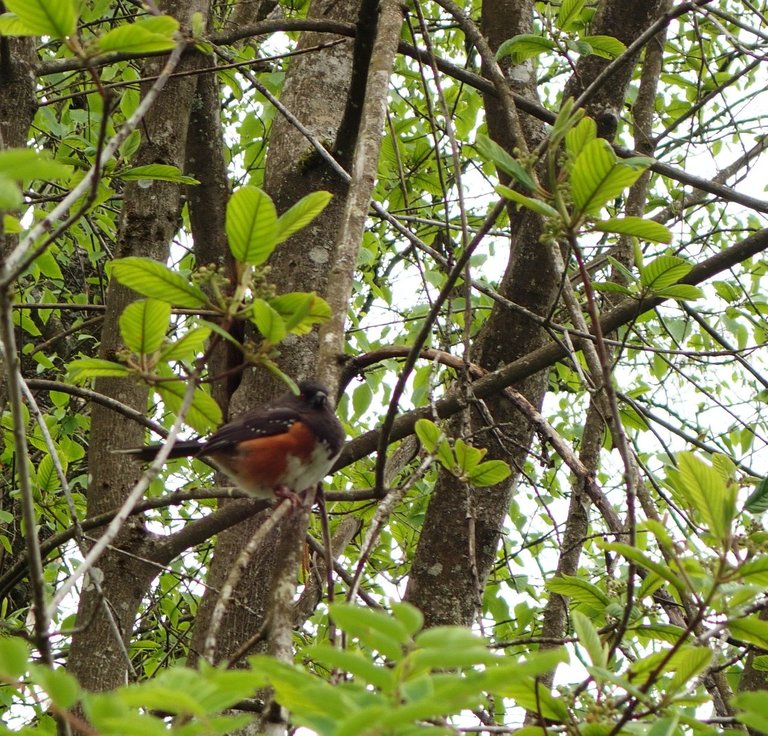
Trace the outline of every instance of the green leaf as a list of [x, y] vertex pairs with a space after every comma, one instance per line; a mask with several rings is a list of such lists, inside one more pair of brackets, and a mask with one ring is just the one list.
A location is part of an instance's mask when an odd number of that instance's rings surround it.
[[397, 619], [384, 612], [345, 603], [336, 603], [330, 606], [330, 615], [340, 628], [344, 630], [348, 635], [355, 637], [363, 644], [394, 660], [399, 659], [402, 655], [402, 648], [411, 641], [409, 630]]
[[144, 299], [129, 304], [124, 310], [119, 319], [119, 324], [121, 336], [124, 343], [134, 353], [148, 355], [157, 352], [163, 344], [170, 321], [171, 307], [168, 303], [153, 299]]
[[487, 450], [476, 448], [468, 444], [463, 439], [459, 438], [454, 442], [454, 448], [457, 464], [457, 470], [462, 474], [467, 474], [473, 470], [481, 461]]
[[568, 131], [565, 137], [565, 142], [566, 150], [571, 157], [575, 159], [587, 144], [596, 139], [597, 135], [597, 125], [593, 118], [588, 117], [584, 117], [575, 127]]
[[97, 39], [99, 50], [105, 53], [111, 52], [132, 53], [149, 53], [167, 51], [173, 49], [176, 44], [174, 36], [179, 27], [178, 21], [170, 16], [161, 16], [150, 18], [140, 19], [131, 24], [127, 24], [116, 27]]
[[662, 641], [671, 644], [677, 644], [685, 635], [685, 629], [667, 624], [653, 624], [649, 625], [632, 627], [632, 631], [636, 633], [641, 641], [651, 640]]
[[168, 361], [185, 361], [192, 360], [203, 351], [205, 344], [211, 333], [211, 329], [206, 326], [198, 326], [187, 332], [179, 339], [163, 348], [159, 356], [161, 360]]
[[15, 217], [6, 213], [2, 219], [2, 227], [5, 234], [20, 234], [24, 229], [21, 225], [20, 221]]
[[120, 282], [143, 296], [167, 302], [177, 306], [191, 308], [201, 307], [207, 304], [207, 298], [201, 289], [179, 274], [170, 270], [167, 266], [149, 258], [141, 257], [129, 257], [113, 261], [111, 265], [111, 275]]
[[0, 174], [0, 210], [7, 210], [18, 209], [23, 203], [23, 196], [20, 187], [10, 178], [4, 174]]
[[738, 568], [736, 572], [739, 578], [746, 584], [768, 588], [768, 557], [762, 557], [745, 563]]
[[530, 679], [521, 682], [513, 680], [506, 685], [500, 683], [497, 688], [499, 694], [511, 699], [519, 706], [534, 713], [538, 713], [543, 717], [559, 723], [568, 720], [568, 709], [565, 703], [561, 698], [557, 697], [543, 684], [537, 680]]
[[[186, 423], [200, 434], [207, 434], [219, 426], [222, 422], [222, 415], [220, 407], [214, 399], [200, 387], [195, 389], [192, 404], [185, 418]], [[186, 389], [186, 382], [180, 380], [156, 384], [154, 388], [161, 397], [168, 409], [175, 414], [180, 411]]]
[[416, 421], [415, 430], [417, 436], [428, 453], [436, 456], [439, 462], [447, 469], [453, 471], [457, 468], [457, 461], [450, 444], [445, 436], [436, 424], [427, 419], [420, 419]]
[[6, 0], [4, 4], [7, 10], [14, 13], [25, 29], [25, 35], [34, 35], [49, 36], [62, 39], [74, 35], [77, 29], [77, 14], [74, 2], [70, 0]]
[[564, 31], [568, 31], [573, 30], [574, 23], [580, 20], [587, 0], [562, 0], [559, 8], [555, 23], [557, 28]]
[[621, 284], [618, 284], [614, 282], [606, 281], [608, 282], [593, 282], [592, 286], [596, 291], [610, 293], [619, 293], [628, 296], [635, 295], [635, 292], [631, 289]]
[[373, 395], [370, 386], [365, 381], [356, 387], [352, 393], [352, 405], [355, 417], [361, 417], [368, 409], [372, 403]]
[[78, 383], [82, 382], [90, 378], [110, 376], [113, 377], [122, 377], [130, 375], [131, 371], [128, 367], [122, 364], [103, 359], [91, 358], [73, 360], [67, 367], [69, 377], [73, 382]]
[[36, 35], [18, 16], [13, 13], [4, 13], [0, 15], [0, 36], [21, 36]]
[[200, 182], [192, 177], [181, 174], [179, 168], [173, 165], [155, 164], [127, 168], [115, 173], [114, 176], [127, 181], [152, 180], [166, 181], [191, 185], [198, 185]]
[[424, 617], [421, 611], [414, 606], [405, 602], [398, 602], [396, 601], [391, 603], [392, 612], [396, 619], [402, 623], [410, 635], [413, 635], [422, 629], [424, 622]]
[[672, 233], [668, 228], [659, 223], [639, 217], [627, 216], [628, 217], [613, 218], [593, 223], [591, 227], [598, 231], [631, 235], [643, 240], [654, 242], [669, 243], [672, 238]]
[[336, 669], [350, 674], [359, 680], [378, 688], [385, 692], [390, 692], [394, 690], [397, 684], [393, 672], [390, 668], [376, 664], [367, 656], [358, 650], [340, 650], [325, 644], [321, 644], [307, 648], [305, 656], [319, 662], [329, 669]]
[[584, 108], [573, 109], [575, 102], [574, 97], [570, 97], [561, 104], [556, 117], [549, 134], [550, 146], [554, 147], [559, 146], [564, 137], [585, 117]]
[[529, 59], [551, 51], [555, 48], [555, 43], [550, 39], [534, 34], [519, 34], [501, 43], [495, 55], [497, 60], [509, 56], [513, 65], [518, 65]]
[[640, 278], [641, 285], [648, 289], [656, 291], [677, 283], [690, 272], [692, 265], [680, 257], [668, 255], [662, 255], [650, 262], [641, 269]]
[[483, 158], [491, 161], [514, 180], [521, 184], [529, 190], [535, 190], [536, 186], [535, 182], [526, 169], [504, 149], [498, 144], [487, 136], [482, 134], [477, 134], [474, 146]]
[[690, 301], [699, 299], [704, 297], [704, 293], [701, 288], [692, 285], [684, 284], [677, 284], [660, 289], [654, 290], [654, 295], [660, 298], [668, 298], [680, 301]]
[[236, 348], [240, 350], [241, 344], [233, 335], [218, 324], [207, 320], [201, 319], [200, 321], [200, 325], [214, 333], [221, 338], [226, 341]]
[[250, 186], [245, 186], [236, 191], [229, 200], [226, 211], [226, 231], [232, 256], [238, 261], [257, 266], [263, 264], [270, 256], [276, 247], [278, 227], [275, 207], [270, 197], [260, 189]]
[[595, 666], [602, 667], [607, 667], [607, 654], [600, 640], [599, 634], [588, 617], [578, 611], [572, 611], [572, 617], [574, 630], [580, 643], [588, 653], [590, 660]]
[[600, 57], [608, 59], [613, 59], [621, 55], [626, 51], [626, 47], [621, 41], [614, 37], [605, 35], [581, 36], [580, 41], [587, 43], [591, 49], [591, 53]]
[[80, 695], [80, 688], [76, 679], [63, 668], [54, 669], [44, 666], [36, 666], [31, 669], [31, 680], [42, 688], [49, 696], [55, 705], [61, 709], [69, 709], [76, 703]]
[[598, 138], [586, 144], [574, 163], [570, 176], [572, 197], [578, 213], [594, 215], [608, 202], [616, 197], [635, 182], [644, 169], [623, 163], [619, 163], [609, 143], [603, 139]]
[[313, 292], [291, 292], [269, 299], [269, 305], [284, 319], [286, 330], [291, 333], [299, 335], [309, 333], [314, 325], [326, 322], [331, 316], [331, 309], [329, 304], [322, 298]]
[[349, 710], [342, 715], [333, 725], [333, 730], [326, 731], [326, 734], [332, 734], [335, 736], [355, 736], [365, 733], [366, 727], [372, 724], [376, 724], [381, 727], [382, 720], [389, 711], [389, 707], [385, 703], [379, 702], [375, 702], [374, 704], [361, 708]]
[[575, 576], [562, 575], [551, 578], [546, 582], [546, 586], [550, 591], [573, 599], [578, 602], [587, 604], [599, 610], [602, 609], [610, 603], [610, 599], [599, 587], [588, 581]]
[[441, 441], [445, 441], [445, 437], [441, 429], [433, 421], [423, 418], [416, 420], [414, 429], [417, 436], [423, 447], [428, 453], [433, 454]]
[[19, 637], [5, 635], [0, 638], [0, 676], [3, 680], [12, 682], [20, 679], [27, 670], [29, 663], [30, 648], [26, 641]]
[[765, 689], [753, 692], [741, 692], [733, 699], [733, 703], [743, 711], [736, 714], [737, 720], [753, 729], [753, 733], [768, 733], [768, 714], [766, 714], [765, 703], [766, 693]]
[[517, 203], [545, 217], [556, 219], [561, 219], [557, 210], [543, 201], [528, 197], [519, 193], [512, 189], [503, 185], [498, 185], [494, 188], [500, 195]]
[[275, 243], [279, 244], [296, 232], [300, 231], [321, 213], [331, 200], [333, 195], [326, 191], [316, 191], [305, 196], [280, 216], [277, 221]]
[[659, 718], [651, 725], [647, 732], [647, 736], [674, 736], [680, 732], [678, 726], [680, 718], [679, 714], [674, 713], [673, 716], [666, 718]]
[[53, 159], [47, 151], [39, 151], [29, 148], [16, 148], [0, 151], [0, 174], [17, 181], [27, 181], [35, 179], [46, 180], [54, 180], [71, 174], [72, 168]]
[[729, 621], [728, 625], [731, 635], [736, 638], [755, 645], [763, 649], [768, 649], [768, 622], [762, 620], [755, 616], [749, 616], [744, 618]]
[[758, 514], [762, 513], [768, 509], [768, 476], [765, 476], [759, 481], [754, 490], [748, 497], [745, 502], [745, 510], [752, 514]]
[[280, 314], [268, 303], [262, 299], [254, 299], [252, 307], [252, 321], [256, 326], [261, 334], [269, 343], [276, 344], [283, 340], [287, 333], [286, 325]]
[[[647, 529], [652, 532], [663, 549], [672, 552], [674, 549], [674, 541], [667, 528], [663, 523], [654, 519], [648, 519], [639, 526], [643, 530]], [[644, 585], [647, 580], [648, 582], [649, 575], [643, 583]]]
[[50, 279], [59, 280], [63, 280], [63, 274], [56, 257], [58, 253], [54, 254], [54, 246], [50, 246], [45, 252], [40, 254], [34, 261], [33, 268], [38, 268], [43, 275]]
[[682, 452], [677, 454], [678, 466], [678, 476], [681, 482], [681, 489], [687, 496], [691, 506], [700, 513], [711, 533], [722, 541], [727, 540], [730, 534], [732, 522], [736, 513], [736, 490], [734, 485], [727, 483], [715, 469], [692, 453]]
[[416, 636], [415, 643], [418, 647], [425, 648], [474, 648], [481, 645], [485, 646], [485, 640], [464, 627], [444, 625], [446, 626], [436, 626], [422, 631]]
[[675, 673], [670, 682], [669, 687], [670, 691], [673, 692], [685, 688], [692, 679], [696, 677], [708, 668], [712, 660], [712, 651], [706, 647], [702, 646], [696, 647], [690, 645], [679, 650], [675, 656], [673, 662], [673, 669]]
[[711, 283], [719, 297], [729, 303], [734, 303], [740, 300], [741, 296], [739, 291], [730, 283], [723, 281], [715, 281]]
[[119, 695], [121, 701], [129, 706], [160, 710], [176, 714], [185, 714], [199, 716], [204, 715], [204, 711], [194, 690], [183, 690], [177, 687], [170, 687], [163, 684], [163, 679], [159, 677], [157, 681], [142, 683], [136, 687], [123, 690]]
[[414, 723], [443, 716], [447, 713], [457, 713], [464, 709], [475, 709], [484, 702], [482, 676], [478, 673], [466, 673], [463, 678], [451, 673], [440, 673], [404, 683], [401, 689], [403, 696], [403, 702], [387, 709], [373, 720], [358, 721], [357, 728], [347, 732], [347, 736], [358, 736], [363, 733], [373, 733], [365, 727], [370, 723], [374, 723], [381, 729], [377, 733], [386, 734], [408, 734], [421, 733], [414, 730]]
[[[37, 484], [40, 491], [47, 492], [51, 492], [59, 490], [61, 485], [59, 477], [56, 471], [53, 459], [50, 454], [46, 454], [39, 463], [37, 470]], [[63, 458], [59, 459], [66, 473], [66, 462]]]
[[479, 464], [469, 473], [468, 478], [471, 484], [478, 487], [486, 487], [500, 483], [505, 480], [512, 474], [509, 465], [505, 462], [501, 460], [489, 460]]

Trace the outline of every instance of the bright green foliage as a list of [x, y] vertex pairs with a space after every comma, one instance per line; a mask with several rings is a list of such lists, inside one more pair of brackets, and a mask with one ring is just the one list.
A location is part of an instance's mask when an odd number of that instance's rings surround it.
[[73, 35], [76, 31], [77, 17], [74, 0], [57, 0], [53, 3], [46, 0], [10, 0], [4, 5], [9, 12], [0, 17], [0, 33], [11, 35], [48, 35], [58, 38], [65, 38]]
[[735, 704], [740, 710], [736, 717], [738, 721], [758, 732], [768, 732], [768, 716], [766, 716], [765, 703], [765, 692], [744, 692], [739, 694], [735, 699]]
[[4, 680], [15, 680], [20, 678], [23, 674], [27, 667], [29, 655], [29, 646], [22, 638], [0, 638], [0, 672]]
[[127, 181], [132, 180], [140, 181], [145, 180], [154, 180], [174, 182], [183, 184], [194, 185], [200, 183], [192, 177], [182, 175], [176, 166], [160, 164], [149, 165], [133, 167], [122, 170], [116, 174], [120, 178]]
[[112, 267], [112, 273], [121, 283], [146, 297], [165, 301], [175, 306], [192, 308], [205, 306], [208, 300], [203, 291], [187, 279], [163, 265], [150, 259], [141, 257], [129, 257], [113, 262]]
[[484, 135], [481, 134], [477, 136], [474, 146], [481, 156], [491, 161], [500, 169], [510, 176], [529, 190], [536, 189], [536, 183], [528, 172], [505, 150], [494, 141]]
[[331, 199], [331, 193], [324, 191], [318, 191], [309, 194], [297, 202], [278, 218], [277, 224], [276, 243], [281, 243], [289, 237], [304, 228], [316, 218], [329, 203]]
[[305, 334], [311, 330], [314, 325], [320, 324], [331, 317], [330, 309], [327, 302], [314, 293], [292, 292], [279, 295], [269, 300], [269, 306], [283, 319], [286, 332], [294, 334]]
[[582, 56], [594, 55], [607, 59], [614, 59], [626, 51], [625, 45], [614, 37], [603, 35], [581, 35], [585, 29], [588, 12], [586, 0], [562, 0], [557, 6], [557, 13], [554, 19], [554, 25], [557, 32], [553, 36], [534, 34], [519, 34], [502, 42], [496, 53], [497, 60], [509, 57], [512, 64], [519, 65], [529, 59], [536, 58], [553, 52], [565, 56], [565, 50], [573, 51]]
[[[662, 255], [645, 265], [639, 263], [639, 279], [631, 271], [613, 259], [610, 260], [616, 271], [622, 275], [628, 286], [610, 281], [594, 284], [594, 288], [600, 291], [613, 292], [635, 297], [653, 297], [683, 301], [701, 299], [704, 295], [702, 289], [694, 285], [677, 283], [689, 273], [692, 267], [687, 261], [676, 256]], [[640, 219], [636, 222], [614, 221], [609, 226], [605, 223], [596, 223], [596, 229], [633, 235], [646, 240], [656, 240], [664, 242], [661, 238], [667, 234], [653, 228], [657, 224]]]
[[236, 191], [230, 199], [227, 209], [226, 230], [231, 251], [236, 260], [255, 266], [263, 264], [269, 257], [277, 245], [308, 225], [329, 203], [331, 196], [328, 192], [314, 192], [301, 199], [282, 215], [278, 217], [272, 200], [266, 193], [256, 187], [246, 186]]
[[570, 188], [575, 207], [575, 216], [579, 218], [589, 215], [596, 215], [607, 204], [635, 182], [645, 169], [639, 166], [620, 163], [610, 146], [604, 139], [596, 138], [583, 147], [574, 161], [570, 174]]
[[[201, 387], [197, 387], [194, 392], [192, 404], [185, 418], [186, 422], [200, 434], [210, 433], [222, 423], [222, 415], [221, 408], [208, 392]], [[164, 382], [156, 382], [153, 389], [159, 394], [168, 410], [177, 415], [182, 407], [187, 386], [185, 382], [177, 380], [177, 376], [166, 366], [161, 366], [158, 372], [160, 378], [166, 378]]]
[[499, 460], [492, 460], [481, 462], [487, 450], [473, 447], [460, 438], [451, 446], [450, 442], [436, 425], [429, 420], [419, 419], [416, 424], [415, 430], [418, 437], [427, 452], [436, 456], [441, 465], [459, 478], [477, 487], [490, 486], [504, 481], [511, 473], [509, 466], [506, 462]]
[[598, 632], [588, 617], [578, 611], [573, 611], [573, 620], [574, 628], [580, 644], [586, 651], [593, 666], [603, 668], [607, 667], [607, 651], [600, 639]]
[[613, 218], [603, 221], [596, 221], [592, 226], [596, 231], [631, 235], [643, 240], [654, 242], [669, 243], [673, 236], [666, 227], [658, 223], [641, 218], [631, 217]]
[[497, 185], [495, 189], [501, 195], [543, 216], [557, 220], [560, 216], [557, 210], [545, 202], [541, 200], [522, 195], [518, 192], [503, 185]]
[[144, 299], [127, 306], [121, 315], [119, 322], [122, 339], [127, 348], [138, 354], [152, 354], [159, 350], [164, 340], [169, 324], [171, 313], [170, 304], [154, 299]]
[[[124, 364], [96, 358], [77, 359], [69, 363], [69, 375], [77, 382], [100, 376], [126, 376], [134, 373], [151, 383], [169, 410], [178, 411], [183, 403], [185, 384], [195, 373], [194, 362], [204, 349], [206, 340], [212, 331], [226, 339], [231, 339], [227, 332], [209, 322], [193, 326], [174, 341], [167, 340], [172, 307], [212, 309], [219, 312], [225, 324], [234, 318], [249, 320], [264, 338], [260, 353], [251, 358], [292, 386], [293, 380], [281, 372], [272, 359], [271, 350], [290, 334], [304, 334], [330, 317], [329, 304], [314, 293], [294, 292], [274, 296], [270, 287], [261, 287], [266, 297], [255, 296], [253, 266], [261, 266], [281, 242], [310, 223], [328, 203], [330, 196], [325, 192], [315, 192], [302, 199], [279, 218], [269, 196], [255, 187], [242, 187], [230, 199], [227, 209], [227, 233], [232, 253], [239, 263], [240, 283], [233, 296], [227, 296], [217, 273], [206, 270], [191, 279], [150, 258], [128, 257], [111, 262], [111, 273], [114, 278], [147, 298], [129, 305], [120, 317], [121, 338], [129, 354]], [[207, 392], [197, 388], [186, 421], [201, 434], [221, 424], [221, 410]], [[153, 165], [128, 170], [129, 178], [146, 178], [195, 184], [194, 180], [179, 175], [175, 167]], [[184, 364], [184, 374], [175, 382], [171, 364]], [[208, 286], [208, 294], [198, 283]]]
[[[304, 670], [279, 663], [267, 657], [251, 658], [253, 669], [262, 672], [282, 702], [291, 709], [296, 723], [307, 726], [323, 736], [349, 736], [366, 733], [406, 734], [426, 732], [451, 733], [426, 721], [457, 714], [464, 709], [479, 706], [489, 693], [514, 698], [518, 692], [535, 697], [535, 677], [565, 657], [562, 650], [538, 654], [524, 661], [491, 653], [483, 639], [462, 628], [440, 627], [419, 632], [421, 624], [419, 612], [401, 603], [394, 607], [393, 615], [345, 604], [334, 604], [330, 611], [333, 620], [355, 642], [344, 651], [324, 644], [311, 647], [305, 654], [315, 669], [326, 669], [349, 673], [351, 679], [334, 686]], [[560, 700], [539, 687], [539, 695], [549, 716], [560, 721], [567, 713]]]
[[33, 179], [50, 180], [60, 180], [69, 174], [70, 168], [52, 160], [46, 152], [38, 152], [27, 149], [8, 149], [0, 152], [0, 210], [14, 209], [22, 205], [22, 194], [17, 182], [25, 180], [28, 182]]
[[230, 199], [227, 209], [226, 231], [231, 251], [236, 260], [253, 265], [261, 265], [268, 259], [277, 243], [277, 213], [270, 197], [259, 189], [252, 187], [243, 187], [234, 193]]
[[[286, 665], [262, 654], [249, 659], [250, 670], [221, 671], [204, 665], [198, 672], [184, 667], [170, 668], [155, 678], [107, 693], [85, 693], [63, 669], [51, 670], [28, 661], [28, 648], [19, 639], [0, 641], [0, 660], [4, 679], [15, 684], [25, 672], [60, 708], [70, 708], [80, 702], [88, 721], [103, 734], [160, 733], [167, 728], [161, 715], [152, 715], [152, 710], [196, 719], [190, 722], [178, 719], [170, 731], [188, 734], [226, 733], [247, 721], [247, 717], [222, 716], [221, 712], [266, 686], [271, 686], [282, 704], [291, 710], [293, 722], [309, 727], [322, 736], [351, 736], [368, 733], [407, 734], [424, 732], [449, 734], [452, 730], [437, 728], [427, 721], [451, 716], [484, 703], [489, 696], [519, 698], [522, 705], [537, 697], [547, 717], [561, 722], [568, 713], [561, 699], [535, 683], [537, 677], [567, 659], [562, 649], [536, 654], [524, 660], [491, 652], [485, 640], [460, 627], [441, 627], [421, 632], [422, 616], [413, 606], [394, 604], [392, 614], [344, 604], [335, 604], [329, 613], [349, 638], [346, 650], [323, 644], [311, 646], [300, 653], [306, 667]], [[348, 674], [345, 682], [333, 686], [320, 675], [325, 669]]]
[[541, 36], [530, 34], [520, 34], [509, 39], [502, 44], [496, 54], [497, 58], [502, 58], [509, 55], [513, 64], [520, 64], [526, 60], [555, 49], [555, 43], [550, 39]]
[[747, 499], [745, 503], [745, 510], [751, 513], [756, 514], [761, 513], [768, 510], [768, 476], [759, 482], [754, 490]]
[[727, 545], [731, 535], [731, 525], [736, 515], [736, 486], [713, 468], [691, 453], [679, 453], [678, 458], [679, 468], [675, 486], [686, 498], [692, 511], [700, 513], [709, 532]]
[[153, 53], [172, 49], [176, 44], [174, 37], [179, 27], [178, 21], [170, 16], [157, 16], [140, 19], [131, 24], [118, 27], [98, 38], [98, 47], [100, 52], [145, 53]]

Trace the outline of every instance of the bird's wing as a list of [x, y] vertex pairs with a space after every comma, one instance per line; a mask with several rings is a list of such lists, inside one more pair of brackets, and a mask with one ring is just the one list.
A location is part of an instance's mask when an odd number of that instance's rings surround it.
[[297, 411], [287, 408], [274, 407], [252, 412], [222, 427], [210, 436], [204, 443], [199, 454], [208, 454], [233, 451], [240, 442], [258, 438], [278, 435], [288, 432], [293, 424], [301, 418]]

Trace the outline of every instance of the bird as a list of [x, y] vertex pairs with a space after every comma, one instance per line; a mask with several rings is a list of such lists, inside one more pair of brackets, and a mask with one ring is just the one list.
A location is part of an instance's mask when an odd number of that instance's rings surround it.
[[[322, 384], [311, 379], [298, 382], [299, 395], [288, 392], [274, 401], [222, 426], [207, 438], [176, 441], [168, 458], [193, 457], [209, 459], [242, 491], [249, 496], [263, 499], [288, 498], [295, 502], [299, 493], [317, 484], [327, 475], [341, 451], [345, 437], [344, 429], [329, 401], [329, 390]], [[159, 443], [116, 451], [134, 456], [143, 461], [153, 461], [163, 444]]]

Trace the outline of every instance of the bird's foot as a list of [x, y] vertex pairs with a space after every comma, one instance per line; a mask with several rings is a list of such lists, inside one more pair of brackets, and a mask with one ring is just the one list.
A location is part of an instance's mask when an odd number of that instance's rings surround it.
[[274, 488], [274, 493], [277, 500], [280, 501], [287, 500], [293, 508], [298, 508], [303, 505], [304, 501], [303, 496], [291, 489], [285, 485], [280, 485]]

